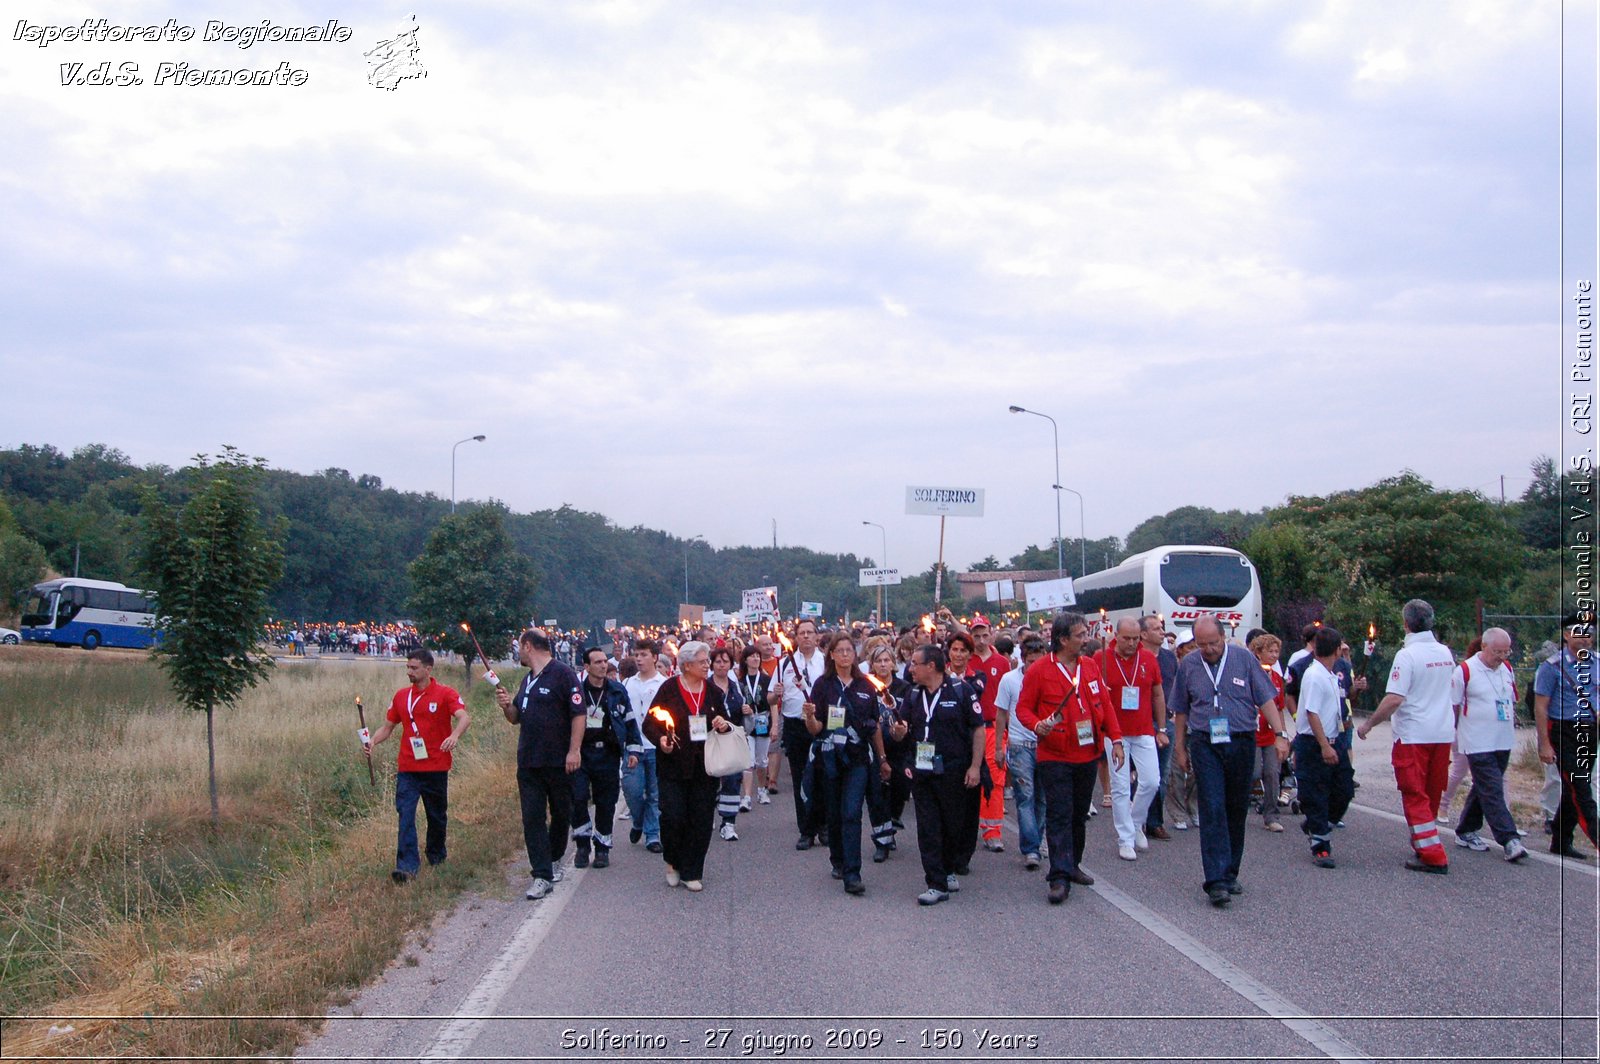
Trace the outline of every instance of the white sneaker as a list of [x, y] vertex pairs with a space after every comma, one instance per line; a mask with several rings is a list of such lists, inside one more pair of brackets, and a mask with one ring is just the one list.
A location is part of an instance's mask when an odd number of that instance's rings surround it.
[[1098, 810], [1092, 801], [1088, 808], [1088, 817], [1092, 818], [1098, 815]]
[[1149, 845], [1148, 838], [1145, 831], [1142, 829], [1136, 829], [1135, 838], [1135, 847], [1137, 850], [1144, 851], [1149, 849]]
[[1527, 857], [1528, 851], [1519, 838], [1513, 838], [1504, 846], [1504, 860], [1508, 862], [1518, 862]]
[[740, 803], [740, 812], [747, 812], [752, 810], [752, 799], [749, 797], [742, 797]]
[[669, 867], [665, 870], [666, 881], [669, 887], [676, 887], [680, 884], [681, 880], [680, 876], [676, 869]]
[[1189, 824], [1185, 821], [1178, 821], [1173, 824], [1174, 830], [1185, 831], [1189, 830]]
[[719, 834], [722, 839], [726, 841], [738, 841], [738, 836], [732, 822], [724, 822], [721, 826]]
[[1122, 859], [1128, 861], [1133, 861], [1137, 859], [1137, 855], [1133, 846], [1125, 845], [1120, 845], [1118, 851], [1118, 856]]
[[614, 817], [619, 820], [631, 820], [631, 814], [627, 808], [624, 808], [617, 811]]
[[552, 874], [550, 880], [552, 884], [561, 882], [565, 876], [561, 865], [557, 864], [552, 866]]
[[1035, 870], [1039, 868], [1041, 861], [1039, 856], [1035, 854], [1026, 854], [1024, 857], [1024, 867], [1029, 870]]
[[757, 800], [759, 804], [766, 805], [771, 805], [771, 800], [767, 788], [757, 788]]
[[539, 900], [549, 895], [553, 888], [551, 882], [543, 879], [534, 879], [525, 896], [529, 900]]
[[703, 882], [699, 880], [689, 880], [684, 882], [685, 888], [691, 892], [701, 892], [703, 889]]
[[1489, 844], [1476, 833], [1459, 833], [1455, 840], [1457, 846], [1481, 852], [1489, 850]]

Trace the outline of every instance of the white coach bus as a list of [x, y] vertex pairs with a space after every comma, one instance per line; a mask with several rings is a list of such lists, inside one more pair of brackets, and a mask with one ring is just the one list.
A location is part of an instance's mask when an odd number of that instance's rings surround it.
[[62, 578], [38, 584], [32, 588], [22, 619], [22, 637], [25, 641], [77, 646], [92, 650], [100, 646], [146, 648], [160, 639], [154, 627], [154, 606], [148, 593], [114, 582], [73, 578]]
[[1120, 618], [1158, 614], [1169, 631], [1187, 631], [1201, 616], [1215, 616], [1232, 638], [1239, 639], [1262, 624], [1262, 596], [1258, 574], [1247, 556], [1230, 548], [1190, 545], [1165, 545], [1131, 556], [1115, 567], [1074, 580], [1075, 608], [1090, 621], [1091, 634], [1110, 639]]

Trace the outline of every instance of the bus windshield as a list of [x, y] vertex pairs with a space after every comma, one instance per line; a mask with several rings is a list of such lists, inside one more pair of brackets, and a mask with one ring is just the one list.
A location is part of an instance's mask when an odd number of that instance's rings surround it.
[[52, 595], [45, 593], [36, 592], [29, 595], [24, 606], [21, 622], [23, 627], [46, 626], [53, 622]]
[[1165, 558], [1160, 567], [1160, 582], [1164, 593], [1176, 603], [1206, 608], [1224, 608], [1238, 606], [1252, 589], [1251, 569], [1236, 555], [1192, 554], [1174, 553]]

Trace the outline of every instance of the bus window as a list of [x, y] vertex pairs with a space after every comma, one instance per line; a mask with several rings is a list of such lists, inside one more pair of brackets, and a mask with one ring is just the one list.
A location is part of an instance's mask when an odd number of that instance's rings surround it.
[[1164, 559], [1160, 569], [1160, 583], [1166, 595], [1179, 604], [1207, 608], [1224, 608], [1238, 606], [1249, 594], [1252, 587], [1251, 570], [1238, 555], [1188, 554], [1173, 553]]

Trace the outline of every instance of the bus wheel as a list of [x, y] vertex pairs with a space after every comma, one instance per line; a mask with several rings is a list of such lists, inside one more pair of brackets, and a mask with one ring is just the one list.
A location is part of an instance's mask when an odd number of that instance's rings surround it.
[[91, 631], [85, 634], [82, 644], [83, 648], [87, 650], [94, 650], [100, 645], [101, 641], [100, 634], [96, 631]]

